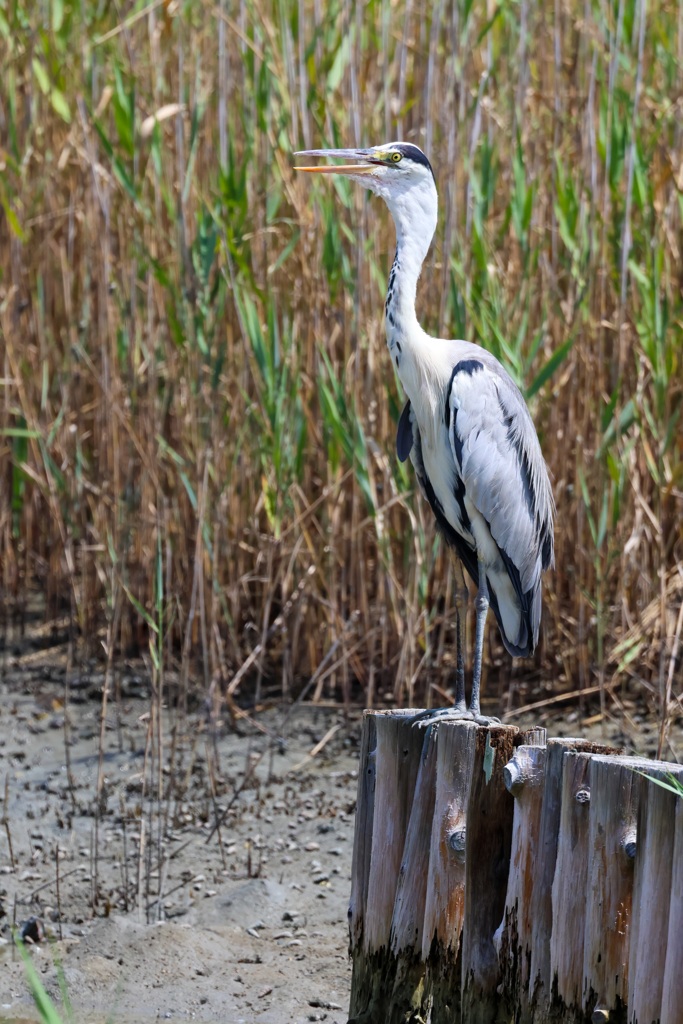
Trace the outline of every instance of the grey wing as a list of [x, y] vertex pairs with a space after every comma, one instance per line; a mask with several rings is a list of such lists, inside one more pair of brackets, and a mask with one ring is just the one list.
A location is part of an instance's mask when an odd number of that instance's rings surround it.
[[[517, 596], [516, 613], [521, 616], [519, 629], [514, 637], [504, 628], [502, 620], [510, 621], [504, 602], [511, 600], [500, 574], [497, 581], [494, 560], [486, 574], [502, 607], [496, 612], [507, 648], [513, 653], [529, 653], [537, 641], [541, 603], [540, 584], [542, 572], [553, 563], [553, 525], [554, 505], [549, 479], [534, 426], [520, 392], [498, 364], [483, 358], [462, 361], [455, 366], [446, 397], [451, 451], [464, 485], [467, 504], [481, 515], [500, 553], [505, 570]], [[486, 562], [486, 552], [479, 552]]]
[[413, 445], [413, 417], [411, 413], [411, 404], [408, 399], [400, 417], [397, 430], [396, 447], [399, 461], [405, 462], [409, 456]]
[[[478, 585], [478, 568], [476, 550], [466, 539], [461, 531], [457, 530], [446, 514], [444, 508], [436, 494], [432, 482], [429, 478], [425, 468], [422, 450], [422, 441], [418, 424], [413, 412], [411, 417], [412, 427], [412, 446], [410, 450], [410, 456], [421, 494], [430, 506], [435, 517], [438, 528], [448, 544], [455, 550], [458, 556], [476, 585]], [[409, 402], [405, 409], [411, 408]]]

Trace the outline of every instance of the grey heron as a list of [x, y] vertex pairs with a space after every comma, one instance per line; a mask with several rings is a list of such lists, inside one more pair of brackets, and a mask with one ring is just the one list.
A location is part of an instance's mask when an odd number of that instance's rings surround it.
[[[529, 656], [537, 644], [540, 626], [542, 573], [554, 564], [553, 522], [555, 509], [551, 486], [535, 428], [521, 392], [495, 356], [473, 342], [430, 337], [420, 326], [415, 311], [416, 285], [437, 225], [438, 199], [433, 169], [424, 153], [416, 145], [396, 142], [365, 149], [302, 150], [295, 156], [341, 158], [350, 164], [301, 166], [295, 169], [320, 174], [341, 174], [371, 190], [386, 202], [396, 226], [396, 249], [385, 302], [386, 341], [407, 399], [397, 428], [397, 457], [403, 462], [410, 456], [421, 491], [431, 508], [441, 533], [459, 558], [455, 595], [456, 621], [456, 689], [454, 706], [435, 713], [487, 723], [480, 710], [480, 689], [485, 622], [490, 604], [497, 619], [504, 645], [512, 656]], [[468, 593], [462, 565], [476, 584], [476, 633], [470, 706], [466, 706], [463, 646], [464, 618]]]

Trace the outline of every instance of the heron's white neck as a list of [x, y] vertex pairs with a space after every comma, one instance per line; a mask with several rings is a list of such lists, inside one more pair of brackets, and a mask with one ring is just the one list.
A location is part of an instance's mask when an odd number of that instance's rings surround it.
[[389, 279], [385, 308], [387, 341], [392, 351], [398, 337], [408, 339], [417, 325], [415, 306], [417, 282], [436, 228], [438, 200], [435, 185], [429, 181], [398, 196], [384, 197], [395, 223], [397, 239], [396, 252]]

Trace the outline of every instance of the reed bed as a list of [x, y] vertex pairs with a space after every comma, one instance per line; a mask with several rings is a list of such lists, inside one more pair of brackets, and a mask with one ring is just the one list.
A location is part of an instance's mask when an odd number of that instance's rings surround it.
[[[449, 685], [455, 650], [450, 565], [411, 474], [394, 456], [394, 435], [402, 399], [383, 345], [382, 304], [394, 233], [385, 208], [344, 182], [299, 180], [291, 170], [295, 148], [407, 139], [423, 146], [432, 160], [440, 193], [441, 221], [418, 294], [422, 323], [431, 333], [476, 339], [501, 359], [528, 397], [553, 479], [557, 505], [556, 568], [547, 581], [542, 642], [534, 661], [516, 664], [511, 678], [526, 692], [588, 691], [619, 702], [623, 680], [634, 679], [666, 720], [680, 705], [680, 642], [683, 619], [683, 257], [683, 3], [618, 0], [420, 3], [415, 0], [218, 0], [211, 4], [157, 0], [130, 3], [0, 0], [0, 359], [0, 545], [5, 623], [15, 622], [33, 594], [42, 596], [47, 618], [68, 614], [85, 654], [105, 650], [108, 661], [145, 649], [154, 674], [175, 671], [185, 700], [190, 682], [254, 700], [272, 692], [355, 702], [435, 702]], [[488, 639], [489, 678], [509, 687], [511, 665], [493, 628]]]

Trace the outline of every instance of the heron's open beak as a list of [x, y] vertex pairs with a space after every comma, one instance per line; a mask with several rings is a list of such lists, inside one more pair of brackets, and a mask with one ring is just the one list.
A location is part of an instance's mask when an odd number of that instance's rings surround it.
[[361, 175], [374, 173], [377, 166], [381, 166], [382, 161], [373, 156], [373, 149], [322, 149], [320, 150], [300, 151], [292, 154], [297, 157], [325, 157], [357, 161], [357, 163], [336, 165], [306, 166], [296, 166], [294, 170], [312, 173], [331, 174], [335, 173]]

